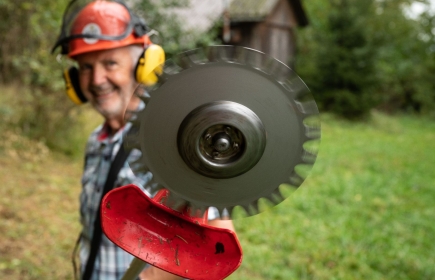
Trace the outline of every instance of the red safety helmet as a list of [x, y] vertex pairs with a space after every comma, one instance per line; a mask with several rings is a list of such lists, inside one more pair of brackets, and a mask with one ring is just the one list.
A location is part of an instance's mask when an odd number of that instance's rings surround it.
[[134, 44], [140, 44], [145, 47], [151, 43], [147, 35], [148, 28], [145, 23], [144, 20], [134, 15], [122, 1], [115, 1], [102, 0], [90, 1], [72, 0], [66, 10], [63, 19], [62, 30], [58, 40], [53, 48], [53, 52], [58, 46], [62, 47], [62, 54], [66, 54], [70, 57], [85, 53], [94, 51], [112, 49]]

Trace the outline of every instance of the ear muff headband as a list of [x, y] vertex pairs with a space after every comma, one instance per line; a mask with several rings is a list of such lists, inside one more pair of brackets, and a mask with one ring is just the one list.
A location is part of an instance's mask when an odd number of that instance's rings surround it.
[[77, 68], [76, 67], [72, 67], [64, 71], [64, 77], [66, 88], [66, 92], [68, 96], [75, 104], [80, 105], [88, 101], [87, 100], [80, 88], [79, 79], [79, 73]]
[[[155, 84], [158, 80], [157, 75], [161, 74], [163, 70], [163, 66], [165, 59], [165, 54], [163, 49], [161, 46], [153, 44], [146, 48], [141, 56], [138, 61], [135, 68], [135, 77], [137, 82], [143, 84], [147, 86], [151, 86]], [[79, 79], [79, 72], [76, 67], [72, 67], [64, 71], [64, 77], [66, 85], [66, 92], [68, 96], [75, 104], [80, 105], [87, 102], [87, 99], [84, 95], [80, 88]]]

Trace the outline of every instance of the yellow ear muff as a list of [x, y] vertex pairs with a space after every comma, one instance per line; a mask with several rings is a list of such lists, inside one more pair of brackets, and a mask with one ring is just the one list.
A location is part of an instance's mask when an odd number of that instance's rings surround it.
[[68, 96], [75, 104], [80, 105], [88, 101], [87, 100], [87, 99], [82, 92], [79, 83], [78, 70], [76, 67], [72, 67], [64, 71], [64, 77], [66, 88], [66, 92]]
[[163, 64], [165, 60], [165, 54], [163, 48], [158, 45], [151, 44], [144, 52], [144, 53], [139, 60], [136, 67], [136, 81], [147, 86], [150, 86], [156, 83], [158, 79], [157, 75], [161, 74], [163, 70]]

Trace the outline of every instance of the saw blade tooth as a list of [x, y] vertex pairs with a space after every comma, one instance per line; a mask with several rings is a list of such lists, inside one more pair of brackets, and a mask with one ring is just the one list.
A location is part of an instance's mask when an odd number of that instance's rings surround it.
[[305, 83], [301, 78], [297, 76], [297, 77], [292, 80], [294, 80], [293, 89], [295, 92], [296, 95], [294, 99], [300, 102], [304, 102], [312, 100], [314, 100], [314, 98], [308, 87]]
[[320, 116], [318, 115], [312, 115], [304, 118], [303, 122], [305, 130], [306, 141], [315, 140], [317, 140], [321, 138], [321, 123]]
[[244, 210], [246, 215], [248, 216], [250, 215], [249, 212], [250, 214], [250, 209], [249, 204], [241, 204], [243, 205], [238, 205], [241, 206]]
[[229, 219], [233, 219], [233, 214], [234, 206], [228, 206], [230, 207], [226, 207], [221, 210], [223, 211], [219, 210], [220, 211], [219, 213], [221, 217]]
[[204, 216], [205, 212], [207, 208], [203, 205], [199, 205], [191, 202], [189, 205], [189, 213], [191, 217], [199, 218]]
[[294, 173], [290, 176], [289, 180], [289, 184], [292, 186], [297, 187], [301, 186], [301, 185], [304, 181], [305, 179], [301, 176], [295, 172], [292, 172]]
[[[136, 177], [140, 177], [149, 172], [150, 172], [148, 168], [144, 165], [138, 165], [134, 167], [131, 167], [131, 169], [133, 173]], [[147, 182], [147, 185], [152, 186], [154, 187], [150, 189], [154, 189], [156, 184], [156, 183], [151, 182]]]
[[244, 209], [246, 216], [252, 216], [258, 214], [259, 212], [258, 200], [254, 200], [256, 201], [248, 202], [249, 203], [238, 205]]
[[258, 214], [260, 212], [259, 207], [259, 205], [258, 200], [256, 200], [250, 203], [250, 205], [249, 210], [250, 208], [250, 213], [248, 213], [252, 216]]
[[258, 199], [259, 211], [259, 213], [261, 213], [269, 210], [275, 207], [276, 205], [267, 198], [266, 197], [262, 197]]
[[237, 47], [234, 48], [233, 57], [233, 61], [237, 63], [248, 65], [250, 64], [249, 61], [249, 49], [245, 48]]
[[315, 101], [313, 100], [309, 100], [311, 101], [301, 102], [297, 101], [295, 102], [300, 112], [306, 115], [314, 115], [319, 113], [317, 105]]
[[244, 59], [246, 64], [257, 70], [267, 74], [269, 74], [267, 66], [269, 62], [270, 58], [270, 56], [264, 54], [264, 53], [257, 50], [251, 49], [244, 49], [245, 55]]
[[235, 63], [247, 63], [247, 58], [248, 50], [249, 49], [236, 46], [212, 46], [207, 48], [207, 57], [209, 61], [214, 62], [219, 62], [219, 61]]
[[141, 124], [139, 117], [140, 117], [140, 113], [135, 113], [134, 118], [132, 118], [128, 121], [133, 125], [131, 126], [138, 130], [140, 129], [140, 122]]
[[296, 100], [298, 100], [298, 97], [306, 96], [304, 95], [309, 91], [307, 87], [303, 81], [293, 72], [289, 74], [292, 76], [288, 78], [280, 82], [280, 83], [286, 90], [292, 94], [291, 97]]
[[[144, 174], [151, 171], [149, 169], [144, 162], [142, 155], [141, 155], [136, 158], [131, 160], [129, 158], [128, 163], [128, 164], [130, 168], [135, 175]], [[139, 150], [138, 152], [140, 152]]]
[[140, 143], [139, 132], [135, 133], [129, 133], [123, 136], [123, 145], [126, 150], [126, 151], [130, 151], [134, 149], [140, 149]]
[[240, 48], [231, 46], [227, 46], [229, 47], [219, 48], [221, 59], [221, 61], [232, 62], [240, 62], [241, 60], [242, 54]]
[[198, 53], [194, 50], [192, 51], [188, 51], [180, 54], [177, 58], [177, 63], [181, 68], [186, 69], [190, 68], [198, 64], [199, 60]]
[[284, 198], [279, 189], [279, 187], [276, 188], [276, 189], [267, 196], [264, 198], [266, 198], [274, 204], [276, 205], [280, 203], [284, 200]]
[[206, 56], [209, 62], [218, 62], [223, 61], [232, 62], [234, 61], [234, 57], [235, 47], [231, 46], [211, 46], [206, 49]]
[[262, 72], [266, 72], [265, 70], [265, 66], [267, 62], [268, 58], [268, 56], [261, 52], [256, 50], [251, 50], [247, 53], [247, 57], [246, 59], [248, 64], [254, 68]]
[[291, 84], [290, 84], [286, 81], [278, 81], [278, 82], [287, 92], [287, 94], [291, 97], [289, 98], [295, 99], [295, 95], [296, 95], [293, 89]]
[[167, 73], [163, 72], [160, 74], [159, 74], [157, 83], [152, 87], [154, 88], [149, 91], [153, 91], [157, 89], [162, 85], [169, 79], [171, 75]]
[[230, 219], [235, 220], [248, 217], [250, 216], [249, 213], [249, 205], [244, 206], [242, 205], [238, 205], [227, 208], [230, 209], [229, 215]]
[[146, 92], [138, 97], [146, 104], [148, 104], [151, 98], [151, 96], [146, 90]]
[[218, 210], [219, 216], [222, 219], [226, 219], [230, 218], [231, 214], [232, 207], [226, 207], [220, 206], [215, 208]]
[[210, 47], [206, 48], [205, 53], [208, 61], [213, 62], [215, 62], [222, 61], [224, 56], [223, 54], [222, 56], [223, 50], [221, 50], [215, 46], [208, 46]]
[[174, 60], [167, 60], [165, 63], [162, 73], [160, 74], [158, 78], [158, 83], [149, 91], [151, 92], [155, 91], [157, 88], [163, 84], [173, 76], [179, 73], [184, 70], [179, 66], [179, 65], [174, 62]]
[[287, 80], [291, 80], [295, 75], [293, 71], [288, 67], [280, 61], [273, 58], [270, 58], [265, 64], [265, 72], [273, 76], [279, 82], [286, 82]]
[[167, 70], [172, 74], [177, 74], [175, 73], [174, 73], [172, 68], [176, 68], [176, 71], [180, 72], [186, 69], [188, 69], [197, 65], [207, 63], [208, 59], [203, 48], [199, 48], [187, 51], [186, 51], [179, 54], [170, 62], [174, 64]]
[[304, 148], [303, 151], [302, 155], [302, 159], [303, 163], [312, 165], [316, 161], [317, 155], [318, 154], [314, 151], [310, 151]]
[[163, 73], [170, 76], [175, 75], [179, 73], [184, 70], [173, 60], [169, 60], [165, 62], [165, 66], [163, 70]]
[[302, 80], [296, 73], [292, 72], [292, 73], [291, 77], [286, 81], [291, 85], [292, 91], [294, 91], [296, 94], [296, 98], [302, 98], [307, 93], [309, 93], [309, 90], [305, 83]]
[[164, 186], [160, 184], [153, 181], [150, 181], [146, 184], [145, 188], [148, 192], [154, 196], [155, 195], [161, 190], [164, 189]]
[[161, 185], [157, 182], [156, 181], [153, 175], [151, 178], [146, 184], [149, 188], [153, 190], [151, 193], [154, 193], [155, 190], [161, 189]]
[[139, 122], [136, 120], [138, 119], [139, 113], [140, 112], [133, 111], [129, 111], [128, 114], [131, 115], [127, 118], [127, 122], [133, 123], [131, 124], [134, 125]]
[[129, 161], [128, 163], [131, 169], [132, 169], [132, 171], [134, 166], [143, 165], [142, 160], [141, 158], [137, 158], [137, 159]]
[[169, 192], [169, 194], [166, 201], [168, 207], [169, 207], [177, 211], [181, 211], [188, 203], [187, 201], [176, 195], [172, 192]]
[[320, 139], [321, 133], [321, 129], [319, 125], [319, 127], [315, 126], [305, 125], [305, 132], [306, 140], [315, 140]]
[[207, 206], [203, 205], [202, 204], [199, 208], [200, 212], [200, 216], [203, 217], [208, 208]]

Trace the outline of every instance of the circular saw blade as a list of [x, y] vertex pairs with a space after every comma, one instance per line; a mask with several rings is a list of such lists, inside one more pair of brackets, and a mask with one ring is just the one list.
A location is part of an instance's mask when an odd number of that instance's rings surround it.
[[221, 212], [227, 211], [231, 214], [235, 206], [242, 206], [250, 216], [259, 212], [258, 200], [265, 197], [275, 205], [284, 199], [279, 189], [280, 185], [287, 184], [297, 187], [301, 185], [305, 178], [294, 170], [298, 165], [313, 166], [318, 150], [306, 148], [306, 143], [320, 138], [320, 121], [305, 121], [319, 115], [317, 106], [304, 82], [288, 67], [272, 57], [251, 49], [229, 46], [214, 46], [203, 49], [198, 49], [183, 53], [166, 63], [158, 84], [143, 99], [146, 104], [145, 109], [139, 112], [134, 123], [136, 133], [131, 134], [126, 142], [128, 146], [141, 149], [142, 156], [132, 167], [134, 172], [152, 171], [154, 183], [170, 191], [169, 206], [174, 208], [189, 203], [193, 213], [202, 212], [212, 205]]

